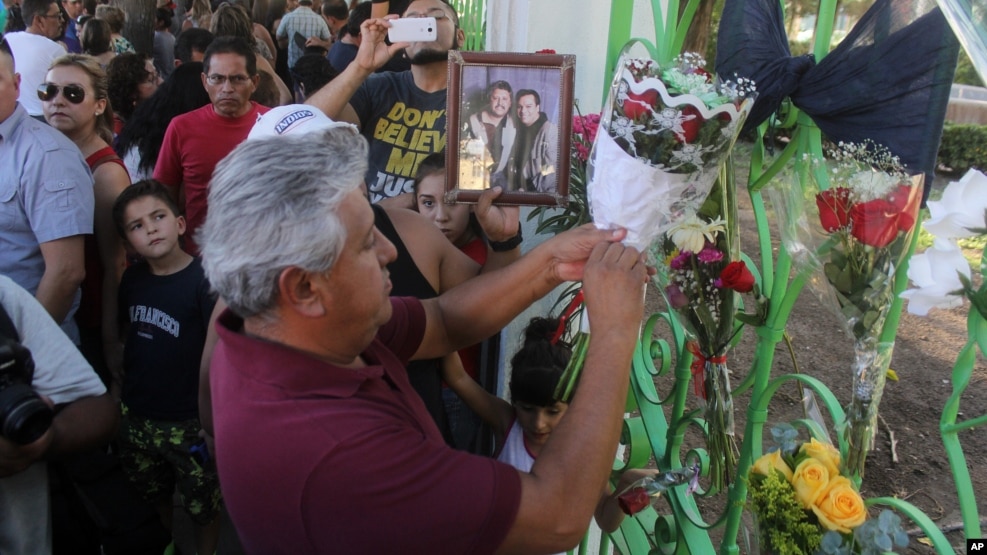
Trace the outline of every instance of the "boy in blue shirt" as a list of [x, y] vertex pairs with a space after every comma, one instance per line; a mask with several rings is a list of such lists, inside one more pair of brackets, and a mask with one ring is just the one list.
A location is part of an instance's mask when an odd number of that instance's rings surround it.
[[221, 496], [214, 462], [193, 455], [192, 447], [199, 443], [201, 426], [198, 411], [199, 369], [211, 314], [216, 302], [199, 260], [182, 250], [180, 240], [186, 229], [185, 221], [164, 186], [153, 180], [137, 182], [122, 192], [113, 206], [113, 218], [121, 235], [143, 260], [127, 269], [122, 278], [119, 291], [120, 322], [125, 328], [124, 366], [120, 452], [123, 467], [131, 481], [148, 501], [155, 504], [166, 527], [171, 530], [173, 493], [177, 485], [185, 510], [195, 525], [195, 540], [198, 553], [214, 553], [217, 547]]

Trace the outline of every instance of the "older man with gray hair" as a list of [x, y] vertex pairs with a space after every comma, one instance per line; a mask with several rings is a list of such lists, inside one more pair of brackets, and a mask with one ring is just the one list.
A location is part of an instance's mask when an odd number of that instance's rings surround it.
[[[219, 342], [212, 357], [211, 380], [218, 469], [228, 509], [248, 553], [351, 553], [430, 552], [559, 551], [575, 546], [584, 533], [609, 472], [619, 434], [632, 350], [643, 314], [642, 291], [648, 272], [638, 252], [619, 243], [625, 233], [584, 227], [553, 237], [504, 269], [479, 276], [433, 299], [391, 298], [387, 267], [396, 249], [374, 226], [373, 211], [360, 189], [367, 166], [367, 143], [354, 128], [344, 126], [313, 134], [247, 140], [218, 165], [209, 191], [210, 212], [200, 240], [207, 277], [231, 308], [218, 319]], [[411, 359], [438, 357], [492, 334], [531, 303], [564, 281], [582, 279], [594, 330], [578, 393], [529, 473], [448, 447], [410, 385], [404, 366]]]

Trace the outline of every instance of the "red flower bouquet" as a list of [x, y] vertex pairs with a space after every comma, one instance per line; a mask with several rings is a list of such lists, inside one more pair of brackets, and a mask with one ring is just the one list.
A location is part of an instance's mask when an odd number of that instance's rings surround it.
[[879, 338], [894, 298], [893, 289], [894, 273], [907, 254], [915, 224], [922, 194], [922, 176], [910, 177], [892, 154], [882, 147], [867, 142], [862, 144], [842, 143], [830, 153], [832, 168], [814, 173], [829, 180], [828, 188], [814, 195], [822, 238], [817, 250], [827, 286], [823, 293], [855, 341], [854, 385], [846, 422], [849, 447], [847, 463], [851, 470], [863, 474], [864, 460], [872, 442], [878, 407], [894, 343], [880, 343]]
[[629, 231], [626, 243], [643, 251], [672, 225], [697, 211], [709, 193], [754, 101], [756, 91], [753, 81], [740, 77], [728, 82], [716, 79], [703, 69], [705, 61], [694, 53], [682, 54], [665, 67], [650, 59], [632, 57], [625, 52], [620, 57], [588, 165], [588, 195], [594, 222], [601, 228], [624, 227]]
[[734, 196], [717, 182], [704, 205], [697, 213], [685, 218], [671, 227], [656, 244], [652, 252], [657, 268], [656, 280], [672, 312], [676, 314], [689, 338], [687, 347], [693, 358], [691, 369], [694, 393], [705, 412], [707, 448], [710, 462], [710, 485], [713, 490], [722, 488], [734, 473], [736, 458], [733, 403], [726, 354], [739, 327], [736, 320], [738, 293], [754, 293], [759, 313], [766, 314], [766, 300], [757, 289], [755, 277], [743, 261], [738, 260], [736, 217]]
[[[662, 67], [653, 59], [635, 58], [625, 51], [620, 58], [587, 165], [587, 195], [594, 223], [603, 230], [621, 226], [628, 231], [625, 243], [660, 260], [668, 258], [672, 229], [681, 237], [690, 236], [691, 248], [675, 251], [683, 265], [700, 265], [704, 273], [690, 277], [666, 267], [660, 283], [698, 345], [694, 351], [699, 371], [695, 381], [704, 401], [710, 391], [707, 415], [712, 418], [709, 449], [714, 468], [714, 487], [733, 469], [734, 449], [728, 436], [733, 435], [733, 417], [724, 354], [733, 330], [736, 291], [751, 287], [730, 263], [738, 257], [729, 251], [730, 243], [723, 223], [718, 216], [701, 221], [724, 232], [718, 239], [707, 233], [710, 244], [707, 249], [701, 232], [698, 241], [689, 228], [675, 227], [696, 217], [721, 174], [722, 167], [753, 104], [756, 90], [752, 81], [743, 78], [720, 82], [703, 69], [704, 59], [688, 52]], [[581, 330], [574, 342], [577, 347], [559, 386], [562, 402], [580, 373], [582, 361], [579, 346], [589, 332], [584, 313]], [[708, 374], [701, 373], [707, 362], [718, 366]], [[715, 294], [702, 292], [718, 281]], [[714, 207], [726, 206], [717, 200]]]

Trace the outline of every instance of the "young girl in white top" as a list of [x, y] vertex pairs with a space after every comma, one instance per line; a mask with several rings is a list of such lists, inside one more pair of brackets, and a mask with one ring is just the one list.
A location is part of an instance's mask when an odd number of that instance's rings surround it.
[[[570, 347], [554, 339], [561, 323], [559, 319], [533, 318], [525, 330], [524, 344], [511, 360], [510, 403], [489, 393], [463, 371], [461, 366], [443, 365], [444, 379], [463, 401], [491, 427], [497, 442], [497, 460], [507, 463], [524, 472], [528, 472], [568, 408], [568, 404], [557, 401], [554, 396], [556, 387], [571, 355]], [[602, 490], [595, 514], [598, 525], [606, 532], [614, 532], [625, 517], [617, 502], [617, 495], [606, 485]], [[632, 469], [622, 474], [616, 488], [617, 493], [642, 477], [658, 474], [657, 470]]]

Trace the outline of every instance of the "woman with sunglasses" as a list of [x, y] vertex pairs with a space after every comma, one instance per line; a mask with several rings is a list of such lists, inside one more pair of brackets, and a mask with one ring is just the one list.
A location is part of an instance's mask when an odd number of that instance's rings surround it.
[[113, 115], [107, 93], [108, 81], [106, 74], [96, 59], [87, 55], [69, 54], [56, 59], [49, 68], [45, 80], [38, 89], [45, 118], [51, 126], [61, 131], [78, 146], [93, 172], [95, 186], [94, 234], [86, 239], [86, 276], [83, 286], [82, 302], [76, 316], [83, 342], [83, 352], [97, 370], [112, 373], [114, 395], [119, 395], [119, 382], [122, 359], [122, 351], [117, 331], [117, 289], [125, 264], [125, 252], [113, 222], [111, 212], [113, 204], [120, 192], [132, 183], [122, 161], [111, 148]]

